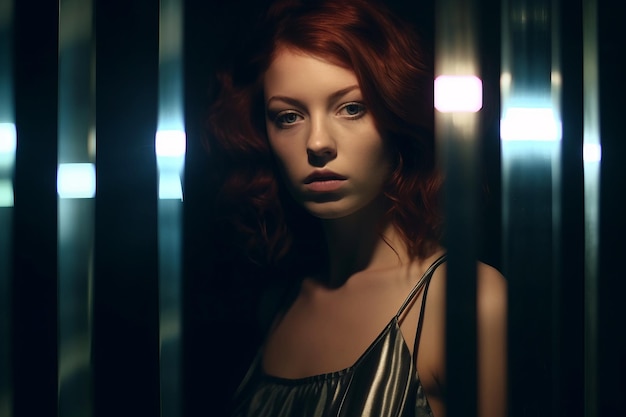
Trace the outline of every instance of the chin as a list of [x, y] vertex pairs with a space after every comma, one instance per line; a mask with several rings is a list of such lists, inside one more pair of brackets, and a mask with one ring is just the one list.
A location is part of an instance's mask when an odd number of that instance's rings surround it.
[[336, 204], [336, 202], [314, 203], [309, 202], [303, 205], [306, 211], [313, 216], [322, 220], [334, 220], [346, 217], [358, 211], [360, 207], [347, 207], [342, 204]]

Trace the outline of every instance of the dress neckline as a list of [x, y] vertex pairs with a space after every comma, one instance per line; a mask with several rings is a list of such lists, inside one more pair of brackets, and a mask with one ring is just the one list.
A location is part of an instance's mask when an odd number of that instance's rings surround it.
[[[345, 368], [339, 370], [307, 376], [295, 378], [291, 378], [276, 376], [266, 372], [263, 366], [263, 348], [260, 349], [255, 360], [256, 364], [255, 366], [263, 379], [282, 385], [298, 385], [316, 381], [330, 380], [350, 374], [366, 359], [369, 354], [376, 346], [392, 329], [399, 334], [402, 344], [402, 355], [408, 355], [414, 367], [411, 353], [405, 338], [400, 328], [399, 319], [406, 308], [430, 279], [438, 266], [445, 262], [447, 254], [443, 254], [432, 263], [422, 275], [418, 281], [414, 286], [397, 312], [357, 359], [353, 364]], [[417, 334], [421, 331], [418, 327]], [[421, 314], [420, 315], [420, 326], [421, 324]], [[416, 345], [413, 349], [417, 349]]]

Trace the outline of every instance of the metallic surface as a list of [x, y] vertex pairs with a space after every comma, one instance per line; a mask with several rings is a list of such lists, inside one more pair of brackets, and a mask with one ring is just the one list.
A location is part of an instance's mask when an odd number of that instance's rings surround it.
[[[63, 417], [88, 417], [93, 415], [92, 394], [93, 385], [92, 350], [94, 211], [93, 198], [58, 198], [58, 399], [59, 415]], [[90, 0], [62, 0], [60, 4], [59, 45], [58, 164], [93, 163], [95, 158], [94, 94], [93, 7]]]
[[13, 44], [13, 2], [11, 0], [0, 3], [0, 416], [12, 417], [13, 413], [12, 397], [13, 393], [11, 357], [11, 310], [12, 306], [11, 287], [13, 246], [11, 241], [13, 226], [13, 172], [14, 168], [16, 139], [13, 94], [12, 60]]
[[[509, 332], [510, 399], [509, 408], [511, 416], [524, 415], [530, 410], [539, 410], [540, 415], [558, 415], [558, 382], [560, 338], [559, 332], [553, 331], [560, 320], [559, 299], [559, 257], [561, 141], [560, 103], [559, 38], [556, 0], [504, 0], [502, 10], [501, 147], [503, 210], [503, 271], [509, 282], [509, 328], [516, 330]], [[531, 382], [542, 395], [531, 398], [524, 392]], [[510, 123], [516, 126], [514, 134], [509, 137], [507, 129]]]
[[[435, 122], [438, 154], [445, 177], [444, 193], [446, 228], [444, 244], [448, 253], [446, 304], [446, 398], [447, 415], [451, 417], [471, 417], [477, 414], [476, 315], [476, 266], [478, 239], [478, 215], [477, 210], [480, 122], [479, 114], [474, 112], [456, 112], [444, 113], [436, 111]], [[480, 77], [477, 36], [476, 5], [473, 1], [444, 0], [436, 2], [435, 41], [435, 76], [471, 76]]]
[[159, 39], [159, 72], [158, 133], [154, 136], [161, 141], [155, 144], [159, 183], [158, 218], [159, 315], [160, 392], [161, 412], [162, 417], [176, 417], [182, 415], [182, 248], [182, 218], [183, 208], [182, 179], [184, 168], [185, 148], [183, 93], [183, 0], [160, 0]]

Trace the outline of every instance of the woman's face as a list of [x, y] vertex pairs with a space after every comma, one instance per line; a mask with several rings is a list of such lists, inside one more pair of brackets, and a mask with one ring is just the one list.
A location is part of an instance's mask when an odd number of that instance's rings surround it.
[[324, 219], [335, 219], [349, 215], [366, 206], [379, 196], [389, 173], [390, 159], [383, 138], [376, 128], [373, 117], [365, 106], [358, 82], [354, 72], [315, 57], [287, 49], [281, 49], [265, 74], [264, 81], [267, 132], [271, 148], [280, 164], [287, 185], [294, 198], [315, 216]]

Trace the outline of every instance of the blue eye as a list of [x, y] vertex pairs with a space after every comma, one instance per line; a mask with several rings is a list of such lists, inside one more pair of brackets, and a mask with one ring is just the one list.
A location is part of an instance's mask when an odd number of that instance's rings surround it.
[[298, 114], [290, 111], [286, 111], [278, 114], [273, 119], [276, 126], [280, 128], [287, 128], [297, 123], [302, 117]]
[[347, 113], [350, 115], [354, 115], [358, 114], [361, 110], [361, 106], [360, 106], [356, 104], [348, 104], [345, 108]]
[[289, 124], [294, 123], [297, 121], [297, 115], [294, 113], [287, 113], [287, 114], [280, 116], [279, 119], [281, 122]]
[[358, 119], [363, 116], [364, 116], [366, 112], [366, 108], [363, 104], [355, 102], [351, 102], [353, 103], [348, 103], [339, 109], [339, 114], [349, 119]]

